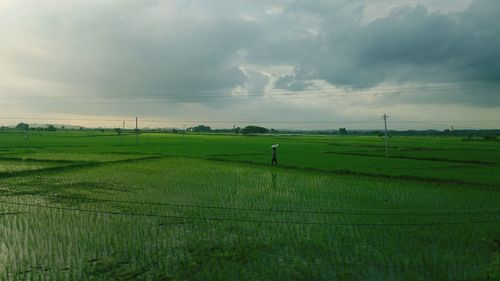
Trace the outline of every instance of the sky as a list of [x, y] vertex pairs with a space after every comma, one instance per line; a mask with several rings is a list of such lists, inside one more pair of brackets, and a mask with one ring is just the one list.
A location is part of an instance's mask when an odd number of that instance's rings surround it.
[[278, 0], [135, 0], [0, 0], [0, 125], [8, 125], [23, 121], [31, 123], [58, 123], [88, 126], [120, 127], [125, 119], [127, 128], [133, 126], [133, 119], [138, 115], [141, 127], [177, 127], [204, 124], [217, 128], [259, 124], [269, 128], [318, 129], [345, 127], [349, 129], [370, 129], [383, 127], [382, 114], [389, 114], [389, 129], [500, 128], [500, 0], [320, 0], [314, 1]]

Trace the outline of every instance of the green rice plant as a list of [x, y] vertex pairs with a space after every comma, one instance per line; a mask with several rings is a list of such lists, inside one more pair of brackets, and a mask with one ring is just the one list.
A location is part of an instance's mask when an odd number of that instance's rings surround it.
[[[487, 278], [495, 261], [493, 241], [498, 238], [500, 198], [496, 189], [496, 166], [411, 159], [383, 159], [352, 155], [332, 156], [321, 151], [376, 150], [377, 138], [272, 137], [187, 136], [184, 140], [178, 136], [159, 134], [144, 134], [140, 147], [118, 144], [113, 136], [68, 135], [58, 133], [32, 137], [37, 144], [33, 151], [16, 154], [18, 158], [93, 163], [68, 169], [42, 170], [32, 173], [10, 174], [0, 179], [0, 280], [354, 280], [461, 280]], [[404, 151], [418, 147], [457, 151], [453, 156], [439, 155], [449, 160], [471, 159], [466, 146], [451, 139], [426, 140], [413, 138], [390, 140]], [[268, 143], [280, 142], [281, 167], [268, 167]], [[481, 146], [473, 149], [491, 149], [494, 155], [496, 146]], [[478, 161], [490, 161], [484, 152]], [[404, 178], [412, 174], [421, 179]], [[358, 172], [341, 174], [341, 170]], [[24, 161], [12, 160], [16, 165]]]

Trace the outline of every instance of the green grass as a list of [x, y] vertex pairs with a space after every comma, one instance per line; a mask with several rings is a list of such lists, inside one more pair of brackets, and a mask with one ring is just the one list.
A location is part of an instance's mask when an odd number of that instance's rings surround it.
[[[0, 280], [356, 280], [475, 280], [493, 277], [499, 249], [495, 241], [500, 238], [498, 176], [500, 145], [478, 142], [472, 143], [450, 138], [391, 138], [391, 155], [400, 157], [385, 159], [382, 139], [370, 137], [295, 137], [273, 136], [260, 137], [148, 134], [141, 135], [139, 147], [134, 145], [135, 136], [125, 136], [122, 145], [120, 137], [89, 132], [57, 132], [31, 136], [30, 142], [19, 145], [22, 135], [2, 134], [4, 147], [0, 159], [0, 168], [27, 163], [41, 165], [34, 170], [24, 166], [0, 179]], [[280, 167], [270, 167], [270, 146], [278, 142]]]

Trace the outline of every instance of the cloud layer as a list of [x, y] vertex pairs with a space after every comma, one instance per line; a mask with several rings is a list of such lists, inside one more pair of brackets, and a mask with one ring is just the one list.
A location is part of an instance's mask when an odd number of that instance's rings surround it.
[[[332, 118], [353, 119], [361, 112], [396, 111], [405, 106], [446, 104], [475, 112], [473, 108], [486, 108], [491, 116], [494, 109], [500, 107], [500, 27], [497, 23], [500, 12], [500, 2], [493, 0], [462, 0], [444, 4], [439, 1], [296, 1], [292, 0], [256, 1], [204, 1], [200, 0], [158, 1], [48, 1], [12, 0], [0, 2], [0, 92], [5, 103], [33, 104], [16, 110], [22, 114], [68, 114], [77, 111], [82, 115], [128, 114], [130, 107], [117, 105], [134, 103], [140, 114], [172, 117], [149, 104], [157, 102], [165, 107], [184, 107], [183, 103], [198, 104], [200, 117], [210, 117], [223, 110], [225, 116], [238, 116], [242, 112], [248, 112], [246, 118], [254, 118], [251, 108], [275, 106], [269, 119], [297, 117], [292, 111], [304, 113], [322, 112], [318, 119]], [[70, 112], [41, 105], [53, 101], [68, 105]], [[113, 110], [101, 110], [103, 101], [116, 106]], [[316, 105], [300, 102], [309, 96]], [[329, 99], [336, 95], [344, 96], [347, 100]], [[327, 108], [337, 108], [336, 113], [329, 114]], [[450, 108], [449, 116], [457, 110]]]
[[298, 81], [321, 79], [333, 84], [348, 87], [372, 87], [385, 83], [425, 83], [454, 81], [467, 82], [480, 80], [486, 83], [498, 83], [500, 75], [500, 26], [494, 23], [500, 13], [500, 4], [496, 1], [475, 1], [465, 11], [445, 14], [439, 11], [431, 12], [425, 7], [420, 5], [413, 7], [404, 6], [391, 9], [388, 15], [365, 24], [359, 24], [363, 8], [358, 8], [357, 12], [347, 16], [348, 24], [335, 25], [331, 20], [331, 14], [322, 9], [313, 12], [322, 22], [317, 37], [304, 43], [304, 49], [310, 48], [317, 51], [308, 53], [299, 64], [294, 74]]

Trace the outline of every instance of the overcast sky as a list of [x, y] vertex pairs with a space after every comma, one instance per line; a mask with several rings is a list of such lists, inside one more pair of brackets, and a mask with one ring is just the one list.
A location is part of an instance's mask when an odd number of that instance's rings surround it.
[[[298, 122], [321, 121], [345, 122], [368, 121], [359, 123], [305, 124], [265, 124], [268, 128], [377, 128], [382, 124], [380, 116], [385, 112], [390, 115], [390, 126], [397, 129], [463, 127], [500, 128], [500, 1], [494, 0], [322, 0], [318, 1], [270, 0], [171, 0], [167, 1], [81, 0], [66, 1], [48, 0], [0, 0], [0, 124], [12, 124], [23, 120], [35, 123], [51, 122], [114, 127], [122, 125], [120, 121], [95, 121], [71, 119], [131, 119], [138, 115], [143, 120], [203, 120], [214, 127], [232, 127], [235, 121]], [[163, 127], [194, 125], [184, 121], [165, 123], [143, 121], [142, 126]], [[229, 123], [213, 123], [216, 119]]]

